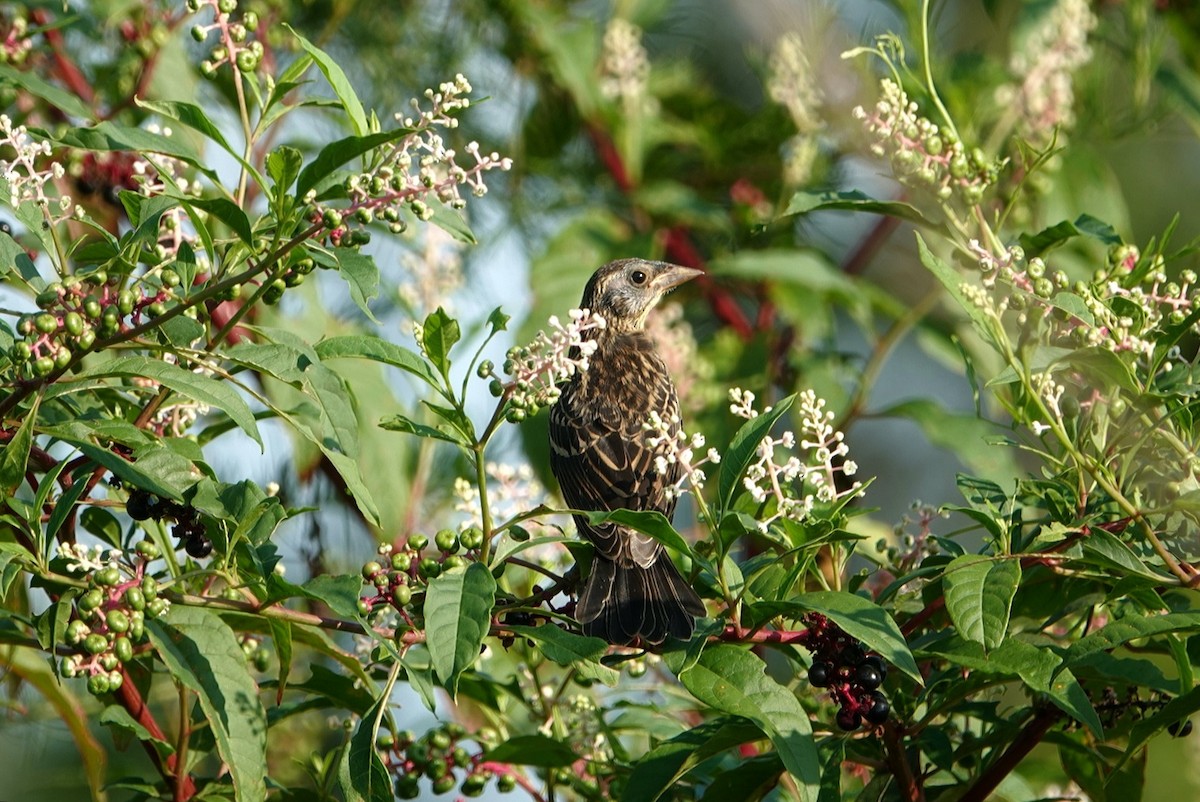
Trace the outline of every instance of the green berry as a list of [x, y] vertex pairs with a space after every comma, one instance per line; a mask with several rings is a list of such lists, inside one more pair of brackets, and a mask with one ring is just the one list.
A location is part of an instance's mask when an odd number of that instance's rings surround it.
[[450, 554], [456, 552], [459, 548], [459, 539], [456, 533], [450, 529], [442, 529], [436, 533], [434, 542], [436, 546], [440, 551]]
[[42, 333], [47, 334], [57, 332], [59, 325], [58, 319], [52, 314], [44, 313], [36, 316], [34, 323], [37, 330]]
[[516, 780], [511, 774], [502, 774], [497, 779], [497, 790], [506, 793], [515, 790], [516, 786]]
[[432, 789], [435, 794], [444, 794], [454, 789], [457, 784], [456, 778], [450, 773], [445, 776], [435, 779], [432, 785]]
[[104, 674], [92, 674], [87, 681], [87, 686], [88, 692], [95, 696], [99, 696], [108, 692], [110, 688], [108, 676]]
[[78, 609], [83, 612], [89, 612], [100, 607], [104, 600], [104, 595], [99, 589], [93, 588], [84, 593], [77, 602]]
[[412, 589], [407, 585], [399, 585], [392, 589], [392, 600], [395, 605], [399, 607], [407, 606], [411, 602], [412, 596]]
[[486, 781], [481, 775], [473, 774], [467, 776], [464, 780], [460, 788], [463, 795], [470, 798], [481, 796], [486, 787]]
[[421, 551], [429, 544], [429, 538], [423, 534], [418, 533], [410, 536], [408, 540], [408, 547], [415, 551]]
[[126, 637], [118, 637], [113, 644], [113, 653], [120, 663], [125, 663], [132, 659], [134, 651], [132, 642]]
[[[141, 585], [141, 589], [147, 601], [152, 601], [158, 598], [159, 586], [158, 581], [153, 577], [148, 575], [143, 577]], [[157, 557], [157, 547], [153, 543], [149, 544], [154, 547]]]
[[152, 317], [158, 317], [162, 315], [166, 312], [166, 305], [158, 300], [147, 305], [146, 310], [147, 314]]
[[124, 633], [128, 631], [130, 626], [130, 621], [127, 613], [119, 609], [108, 610], [106, 617], [106, 624], [111, 632]]
[[118, 295], [117, 308], [121, 315], [126, 315], [132, 312], [136, 302], [135, 296], [133, 292], [128, 290], [124, 290]]
[[441, 566], [439, 562], [433, 558], [429, 557], [421, 560], [418, 566], [418, 573], [422, 578], [429, 579], [437, 577], [441, 572]]
[[100, 654], [108, 649], [108, 641], [104, 636], [97, 633], [92, 633], [85, 638], [83, 644], [84, 650], [93, 655]]
[[79, 619], [74, 619], [68, 625], [66, 635], [68, 642], [72, 644], [77, 644], [83, 641], [87, 636], [91, 634], [91, 630], [85, 622]]
[[57, 303], [60, 297], [58, 292], [53, 289], [48, 289], [36, 295], [35, 302], [40, 309], [49, 309]]
[[45, 376], [53, 372], [55, 365], [54, 360], [50, 357], [45, 356], [36, 360], [33, 365], [33, 371], [36, 376]]
[[147, 560], [157, 559], [161, 554], [157, 545], [151, 540], [144, 539], [138, 542], [135, 546], [135, 550], [137, 554]]
[[94, 576], [96, 583], [102, 586], [112, 586], [117, 584], [120, 580], [120, 572], [116, 567], [110, 566], [97, 571]]
[[327, 228], [332, 229], [340, 227], [343, 221], [341, 213], [336, 210], [328, 209], [322, 215], [322, 225]]
[[372, 580], [375, 576], [383, 571], [382, 565], [376, 561], [371, 561], [363, 565], [361, 572], [364, 579], [368, 580]]
[[464, 549], [471, 550], [477, 549], [481, 547], [484, 539], [483, 533], [481, 529], [477, 527], [470, 527], [462, 532], [459, 538]]
[[444, 570], [450, 570], [464, 567], [468, 564], [468, 560], [464, 557], [460, 555], [451, 555], [446, 557], [442, 565]]
[[408, 552], [397, 552], [391, 556], [391, 566], [394, 571], [406, 572], [411, 568], [412, 555]]
[[175, 270], [170, 268], [164, 268], [161, 272], [160, 277], [163, 285], [169, 288], [177, 287], [181, 282], [181, 278]]
[[397, 777], [394, 788], [397, 797], [404, 800], [409, 800], [418, 798], [420, 794], [419, 777], [412, 774], [408, 774]]
[[369, 601], [360, 598], [357, 604], [357, 609], [359, 614], [364, 616], [369, 615], [372, 610], [372, 607]]

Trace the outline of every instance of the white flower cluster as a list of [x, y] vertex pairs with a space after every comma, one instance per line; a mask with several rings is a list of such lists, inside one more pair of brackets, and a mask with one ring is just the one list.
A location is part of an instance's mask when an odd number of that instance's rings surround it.
[[460, 191], [465, 187], [477, 198], [487, 193], [483, 173], [497, 169], [504, 171], [511, 169], [513, 161], [494, 152], [485, 155], [476, 141], [463, 147], [471, 162], [459, 164], [460, 154], [446, 144], [441, 132], [459, 127], [456, 114], [470, 107], [471, 84], [461, 73], [453, 81], [442, 83], [437, 90], [427, 89], [423, 95], [430, 106], [424, 109], [420, 100], [411, 100], [412, 114], [396, 113], [395, 121], [410, 131], [406, 135], [382, 148], [382, 157], [371, 171], [352, 176], [345, 183], [351, 204], [342, 214], [354, 214], [357, 222], [368, 223], [377, 212], [397, 234], [405, 229], [401, 211], [407, 209], [415, 218], [426, 221], [432, 218], [435, 210], [428, 204], [431, 198], [455, 209], [462, 209], [467, 204]]
[[809, 134], [823, 126], [818, 110], [823, 100], [823, 94], [816, 82], [814, 72], [807, 58], [805, 45], [800, 35], [794, 32], [789, 32], [780, 37], [771, 56], [769, 64], [769, 75], [766, 86], [769, 98], [787, 109], [798, 131]]
[[57, 555], [67, 561], [66, 570], [70, 573], [88, 573], [110, 567], [119, 567], [122, 552], [99, 545], [94, 545], [90, 547], [78, 544], [59, 542], [56, 547]]
[[38, 167], [38, 162], [51, 154], [52, 148], [48, 141], [35, 141], [29, 135], [25, 125], [14, 126], [12, 119], [0, 113], [0, 148], [11, 148], [13, 152], [11, 159], [0, 159], [0, 176], [8, 187], [8, 204], [14, 209], [27, 202], [32, 202], [39, 206], [43, 214], [52, 225], [72, 215], [73, 202], [69, 194], [54, 198], [53, 184], [51, 191], [47, 193], [47, 185], [64, 177], [65, 169], [60, 162], [54, 162], [44, 169]]
[[852, 112], [875, 138], [870, 150], [878, 156], [888, 158], [897, 179], [906, 184], [925, 188], [945, 202], [957, 194], [970, 205], [980, 201], [987, 186], [995, 180], [995, 167], [987, 163], [983, 154], [975, 151], [969, 154], [951, 130], [944, 130], [919, 114], [919, 108], [894, 81], [885, 78], [881, 82], [881, 96], [871, 112], [857, 106]]
[[[198, 181], [193, 181], [183, 174], [184, 163], [175, 158], [161, 153], [141, 152], [131, 167], [141, 195], [148, 197], [164, 195], [173, 187], [183, 194], [198, 197], [203, 189]], [[156, 253], [160, 261], [160, 268], [174, 261], [181, 245], [185, 242], [194, 247], [201, 272], [210, 267], [204, 249], [197, 247], [198, 237], [191, 231], [188, 217], [182, 205], [178, 205], [162, 213]], [[169, 138], [173, 135], [172, 128], [148, 124], [146, 130]]]
[[562, 393], [557, 384], [588, 369], [590, 357], [599, 345], [592, 333], [605, 329], [606, 323], [602, 316], [585, 309], [572, 309], [569, 313], [570, 322], [564, 325], [556, 315], [549, 318], [550, 334], [542, 330], [530, 344], [510, 349], [504, 367], [504, 372], [513, 377], [514, 387], [511, 398], [515, 409], [534, 412], [537, 408], [554, 404]]
[[[1181, 322], [1192, 310], [1198, 297], [1197, 274], [1191, 270], [1182, 270], [1177, 281], [1170, 281], [1162, 268], [1150, 270], [1133, 286], [1123, 286], [1140, 256], [1135, 246], [1119, 245], [1110, 256], [1111, 271], [1100, 271], [1091, 283], [1071, 282], [1063, 271], [1050, 272], [1045, 262], [1037, 256], [1026, 261], [1024, 251], [1018, 246], [1009, 247], [997, 255], [973, 239], [968, 247], [980, 267], [983, 288], [964, 283], [961, 289], [970, 302], [998, 317], [1011, 309], [1022, 310], [1031, 306], [1050, 310], [1060, 292], [1070, 293], [1082, 303], [1086, 313], [1068, 315], [1062, 319], [1051, 319], [1052, 334], [1068, 339], [1076, 345], [1101, 347], [1116, 352], [1131, 352], [1145, 358], [1152, 358], [1155, 347], [1154, 331], [1164, 324]], [[1117, 298], [1133, 303], [1140, 312], [1135, 316], [1114, 312], [1112, 301]], [[998, 283], [1020, 291], [1016, 293], [994, 293]], [[1025, 323], [1027, 315], [1017, 322]]]
[[[750, 465], [743, 480], [744, 486], [754, 500], [761, 504], [774, 502], [775, 512], [759, 521], [759, 529], [765, 533], [772, 522], [781, 518], [802, 522], [810, 516], [818, 503], [828, 504], [861, 495], [863, 483], [855, 481], [849, 489], [839, 490], [836, 484], [837, 473], [852, 477], [857, 471], [857, 465], [846, 457], [848, 452], [843, 433], [836, 431], [831, 424], [835, 414], [825, 409], [825, 401], [817, 397], [812, 390], [800, 393], [801, 433], [799, 440], [793, 432], [787, 430], [778, 438], [766, 434], [756, 449], [757, 460]], [[751, 419], [758, 415], [753, 409], [754, 394], [734, 387], [730, 392], [731, 411], [740, 417]], [[781, 462], [777, 461], [777, 450], [790, 451], [798, 446], [805, 452], [804, 459], [794, 453]]]
[[602, 44], [599, 85], [602, 94], [607, 98], [620, 101], [626, 110], [652, 110], [655, 101], [646, 93], [651, 64], [642, 42], [642, 29], [623, 18], [613, 18], [606, 28]]
[[1047, 145], [1057, 129], [1070, 126], [1074, 123], [1072, 73], [1088, 63], [1093, 55], [1088, 43], [1088, 35], [1097, 26], [1097, 19], [1086, 0], [1060, 0], [1013, 55], [1009, 66], [1019, 78], [1019, 87], [1011, 84], [1002, 86], [996, 92], [997, 102], [1001, 108], [1014, 107], [1019, 110], [1022, 134], [1037, 145]]
[[707, 477], [703, 465], [720, 463], [720, 453], [714, 448], [709, 448], [703, 458], [695, 461], [695, 454], [706, 446], [705, 437], [700, 432], [689, 436], [682, 430], [680, 417], [676, 415], [664, 418], [656, 412], [651, 412], [648, 420], [643, 423], [643, 430], [647, 432], [646, 443], [657, 452], [654, 460], [656, 472], [666, 474], [676, 464], [681, 468], [680, 478], [665, 490], [667, 498], [678, 498], [685, 491], [684, 484], [690, 485], [693, 492], [699, 493]]

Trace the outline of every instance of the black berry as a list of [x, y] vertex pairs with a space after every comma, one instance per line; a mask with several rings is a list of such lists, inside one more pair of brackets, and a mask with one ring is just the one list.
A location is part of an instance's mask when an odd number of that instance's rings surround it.
[[213, 552], [213, 545], [211, 541], [204, 537], [194, 537], [185, 542], [185, 549], [189, 556], [198, 559], [206, 557]]
[[856, 730], [861, 726], [862, 718], [860, 714], [855, 710], [848, 708], [841, 708], [837, 716], [837, 724], [840, 729], [848, 732]]
[[808, 680], [813, 687], [826, 687], [830, 684], [833, 674], [832, 667], [827, 663], [818, 662], [813, 664], [808, 671]]
[[839, 658], [841, 665], [852, 667], [858, 666], [866, 657], [862, 648], [852, 643], [844, 647], [841, 651]]
[[1174, 722], [1167, 727], [1168, 732], [1174, 737], [1182, 738], [1189, 736], [1193, 729], [1193, 725], [1190, 719], [1185, 721]]
[[859, 685], [868, 690], [874, 690], [882, 684], [883, 679], [881, 673], [872, 665], [866, 662], [859, 664], [856, 673], [856, 679]]
[[872, 696], [872, 703], [865, 715], [866, 720], [872, 724], [881, 724], [886, 721], [890, 713], [890, 704], [881, 692], [876, 691]]
[[134, 520], [142, 521], [148, 519], [154, 515], [156, 506], [153, 495], [141, 489], [134, 489], [129, 495], [126, 506], [127, 513]]
[[882, 681], [886, 680], [888, 672], [887, 664], [882, 657], [876, 654], [868, 654], [859, 665], [869, 665], [875, 668], [880, 675]]

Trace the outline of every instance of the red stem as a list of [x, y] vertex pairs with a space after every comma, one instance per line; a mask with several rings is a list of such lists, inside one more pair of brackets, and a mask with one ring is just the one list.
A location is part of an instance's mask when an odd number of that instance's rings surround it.
[[[154, 741], [170, 742], [153, 716], [135, 685], [133, 679], [126, 670], [122, 667], [123, 682], [114, 694], [117, 700], [137, 722], [147, 730]], [[161, 757], [151, 740], [142, 740], [141, 742], [151, 761], [164, 778], [174, 777], [176, 781], [176, 800], [190, 800], [196, 793], [195, 784], [191, 777], [180, 773], [175, 754], [169, 755], [165, 758]]]

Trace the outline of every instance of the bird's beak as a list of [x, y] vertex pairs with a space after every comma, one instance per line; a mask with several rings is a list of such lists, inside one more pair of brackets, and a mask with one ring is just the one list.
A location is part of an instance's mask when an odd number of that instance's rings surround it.
[[652, 281], [655, 290], [661, 294], [666, 292], [702, 274], [704, 271], [666, 263], [661, 263], [664, 269], [656, 275]]

